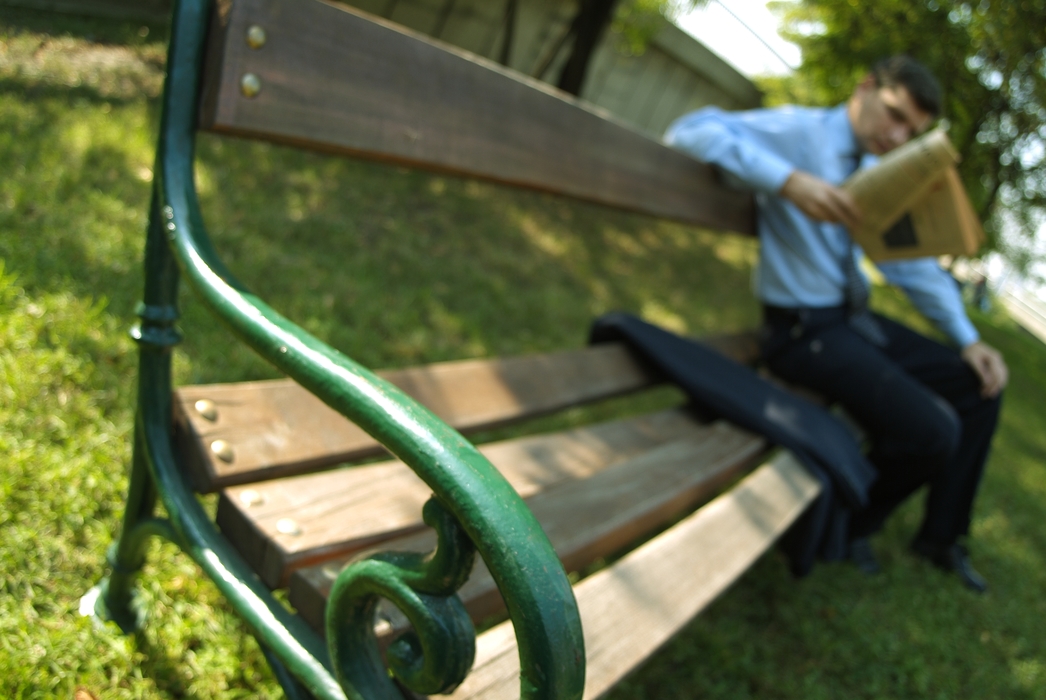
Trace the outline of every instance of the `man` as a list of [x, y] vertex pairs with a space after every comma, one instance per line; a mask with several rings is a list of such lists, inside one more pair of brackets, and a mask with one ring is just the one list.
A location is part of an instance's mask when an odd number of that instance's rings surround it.
[[866, 509], [853, 515], [850, 526], [850, 558], [863, 570], [873, 574], [879, 569], [868, 541], [894, 509], [923, 484], [929, 484], [924, 521], [911, 546], [917, 554], [954, 573], [972, 590], [986, 591], [985, 581], [974, 569], [960, 540], [968, 534], [971, 510], [996, 425], [1002, 391], [1009, 375], [1001, 355], [982, 341], [965, 313], [959, 292], [951, 277], [930, 258], [884, 263], [879, 266], [888, 281], [901, 287], [920, 311], [948, 336], [958, 349], [948, 348], [867, 309], [868, 285], [857, 264], [861, 254], [845, 228], [858, 224], [862, 214], [851, 197], [837, 186], [857, 168], [862, 156], [884, 154], [926, 130], [940, 112], [941, 90], [934, 76], [914, 59], [900, 55], [880, 62], [856, 87], [847, 103], [831, 109], [791, 107], [734, 113], [708, 108], [680, 117], [665, 134], [667, 143], [713, 164], [756, 191], [761, 249], [755, 284], [764, 309], [763, 359], [774, 373], [787, 381], [803, 384], [839, 403], [865, 428], [871, 444], [869, 458], [879, 472]]

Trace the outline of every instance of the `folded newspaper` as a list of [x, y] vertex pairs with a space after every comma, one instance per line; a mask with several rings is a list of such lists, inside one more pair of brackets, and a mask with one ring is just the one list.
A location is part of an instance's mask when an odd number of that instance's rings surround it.
[[884, 155], [876, 165], [858, 171], [841, 186], [855, 198], [863, 214], [861, 226], [850, 233], [872, 261], [928, 256], [974, 254], [984, 240], [983, 229], [965, 191], [955, 166], [960, 159], [943, 130], [936, 129]]

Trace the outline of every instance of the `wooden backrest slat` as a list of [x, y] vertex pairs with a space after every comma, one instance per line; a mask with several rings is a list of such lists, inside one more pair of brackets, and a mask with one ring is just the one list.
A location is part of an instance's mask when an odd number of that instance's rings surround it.
[[[722, 187], [709, 167], [646, 136], [601, 111], [548, 86], [475, 56], [350, 8], [317, 0], [236, 0], [208, 56], [200, 127], [218, 132], [379, 159], [562, 194], [617, 207], [719, 229], [749, 233], [755, 231], [752, 196]], [[265, 30], [265, 45], [252, 49], [245, 38], [252, 25]], [[256, 77], [260, 88], [253, 97], [244, 96], [241, 83], [247, 73]]]

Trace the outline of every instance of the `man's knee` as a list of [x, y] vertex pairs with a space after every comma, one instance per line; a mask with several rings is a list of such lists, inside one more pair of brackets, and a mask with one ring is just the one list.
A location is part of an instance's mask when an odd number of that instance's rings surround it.
[[1000, 391], [996, 396], [982, 398], [981, 402], [976, 411], [975, 419], [984, 423], [991, 423], [993, 427], [997, 422], [1001, 408], [1004, 391]]
[[898, 409], [898, 415], [884, 427], [884, 431], [873, 437], [873, 460], [880, 464], [898, 461], [908, 465], [907, 469], [920, 471], [927, 479], [946, 466], [958, 449], [962, 434], [962, 421], [953, 407], [945, 400], [936, 395], [926, 400], [920, 401], [918, 407], [910, 406], [905, 410]]
[[954, 408], [941, 397], [935, 397], [933, 403], [934, 410], [927, 416], [925, 440], [923, 446], [926, 455], [942, 465], [946, 463], [953, 457], [957, 450], [961, 439], [963, 426], [961, 418]]

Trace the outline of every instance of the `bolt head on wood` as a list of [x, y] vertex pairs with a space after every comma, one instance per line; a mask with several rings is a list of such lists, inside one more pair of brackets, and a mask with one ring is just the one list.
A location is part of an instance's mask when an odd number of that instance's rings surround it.
[[261, 88], [261, 83], [259, 78], [253, 73], [245, 73], [241, 79], [241, 92], [245, 97], [252, 98], [260, 92]]
[[231, 463], [234, 459], [234, 451], [231, 444], [224, 440], [216, 440], [211, 443], [210, 448], [213, 454], [226, 463]]
[[292, 518], [282, 518], [276, 522], [276, 528], [279, 533], [292, 536], [299, 536], [303, 533], [301, 527]]
[[249, 508], [254, 506], [263, 504], [266, 500], [264, 495], [253, 489], [248, 489], [240, 493], [239, 498], [244, 507]]
[[213, 422], [217, 420], [218, 414], [217, 408], [213, 401], [205, 399], [202, 399], [195, 402], [194, 407], [197, 412], [204, 418], [209, 421]]
[[246, 40], [249, 47], [256, 50], [261, 48], [266, 42], [267, 36], [265, 31], [260, 25], [253, 25], [248, 28], [246, 35]]

